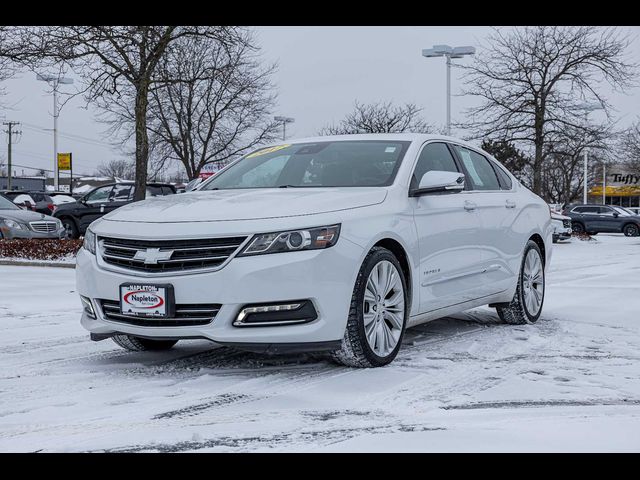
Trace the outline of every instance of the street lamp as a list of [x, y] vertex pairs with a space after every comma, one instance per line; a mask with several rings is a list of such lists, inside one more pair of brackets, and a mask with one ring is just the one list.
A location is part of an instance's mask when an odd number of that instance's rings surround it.
[[59, 178], [57, 154], [58, 154], [57, 139], [57, 121], [59, 115], [57, 97], [58, 89], [58, 85], [63, 84], [73, 84], [73, 79], [56, 75], [48, 74], [40, 75], [42, 74], [37, 74], [36, 79], [39, 81], [44, 81], [53, 87], [53, 100], [54, 106], [53, 111], [54, 129], [53, 127], [54, 141], [54, 188], [57, 192], [59, 189]]
[[475, 47], [471, 46], [467, 46], [451, 47], [447, 45], [434, 45], [431, 49], [422, 49], [422, 56], [429, 58], [446, 56], [447, 95], [447, 110], [446, 127], [447, 135], [451, 135], [451, 64], [451, 58], [462, 58], [467, 55], [474, 55], [476, 51]]
[[[585, 147], [584, 152], [584, 159], [583, 182], [583, 204], [587, 204], [587, 189], [588, 157], [588, 149], [589, 148]], [[583, 111], [585, 116], [585, 124], [587, 121], [589, 113], [596, 110], [605, 110], [601, 103], [586, 103], [584, 104], [579, 104], [576, 108]], [[605, 186], [606, 179], [603, 182], [603, 190], [604, 192]], [[605, 202], [605, 197], [603, 192], [603, 205]], [[603, 170], [603, 175], [605, 174]]]
[[279, 116], [274, 116], [274, 120], [278, 122], [282, 122], [283, 126], [283, 141], [286, 140], [286, 124], [289, 123], [294, 123], [295, 119], [291, 117]]

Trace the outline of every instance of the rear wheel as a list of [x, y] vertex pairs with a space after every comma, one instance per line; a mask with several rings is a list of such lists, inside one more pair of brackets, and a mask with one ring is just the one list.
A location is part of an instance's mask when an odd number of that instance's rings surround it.
[[400, 265], [393, 253], [383, 247], [374, 247], [366, 257], [358, 274], [352, 297], [347, 325], [340, 349], [332, 353], [332, 357], [341, 364], [352, 367], [376, 367], [388, 364], [395, 358], [400, 348], [408, 314], [408, 299], [406, 282]]
[[623, 228], [623, 232], [625, 236], [630, 237], [638, 236], [640, 232], [640, 231], [637, 225], [633, 224], [628, 224]]
[[134, 351], [158, 351], [167, 350], [173, 347], [177, 342], [177, 340], [155, 340], [132, 336], [131, 335], [119, 334], [112, 337], [113, 341], [119, 346], [127, 350]]
[[544, 300], [545, 286], [543, 259], [541, 251], [538, 245], [534, 242], [530, 240], [526, 245], [515, 295], [509, 304], [497, 306], [496, 310], [501, 320], [506, 323], [513, 324], [528, 324], [535, 323], [540, 316]]

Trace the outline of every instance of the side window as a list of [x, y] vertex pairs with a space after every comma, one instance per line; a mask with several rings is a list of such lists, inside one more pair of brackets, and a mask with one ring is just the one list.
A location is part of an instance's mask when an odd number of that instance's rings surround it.
[[456, 145], [455, 147], [460, 156], [465, 167], [469, 175], [469, 180], [474, 190], [500, 190], [500, 185], [494, 169], [485, 157], [471, 150]]
[[101, 187], [89, 194], [85, 201], [90, 204], [97, 203], [104, 203], [108, 201], [111, 192], [114, 186], [110, 185], [109, 186]]
[[132, 185], [128, 184], [119, 184], [114, 186], [113, 191], [111, 195], [110, 201], [128, 201], [132, 189]]
[[430, 143], [425, 146], [419, 156], [411, 181], [410, 190], [417, 189], [422, 176], [429, 171], [442, 171], [459, 172], [454, 159], [446, 144], [442, 143]]
[[497, 174], [501, 189], [506, 190], [512, 190], [512, 180], [502, 167], [494, 163], [493, 166], [496, 173]]

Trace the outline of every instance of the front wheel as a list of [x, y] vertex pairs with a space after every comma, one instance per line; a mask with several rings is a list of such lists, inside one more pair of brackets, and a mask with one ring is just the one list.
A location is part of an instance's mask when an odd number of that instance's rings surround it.
[[511, 302], [505, 305], [500, 305], [496, 308], [498, 315], [503, 322], [510, 324], [531, 324], [536, 322], [540, 316], [544, 299], [545, 289], [545, 280], [542, 254], [538, 245], [534, 242], [529, 240], [525, 248], [516, 291]]
[[629, 224], [624, 227], [623, 232], [625, 236], [630, 237], [638, 236], [640, 231], [639, 230], [638, 226], [634, 224]]
[[396, 356], [400, 348], [408, 315], [408, 298], [406, 281], [401, 266], [393, 253], [383, 247], [374, 247], [365, 258], [358, 274], [352, 297], [346, 329], [340, 349], [332, 353], [333, 359], [344, 365], [352, 367], [379, 367], [390, 363]]
[[74, 239], [79, 238], [79, 232], [73, 220], [69, 218], [64, 218], [62, 221], [65, 231], [65, 239]]
[[585, 229], [582, 223], [577, 222], [573, 222], [572, 225], [572, 232], [575, 234], [579, 235], [585, 233]]
[[113, 341], [119, 346], [130, 351], [158, 351], [167, 350], [173, 347], [177, 342], [177, 340], [154, 340], [122, 334], [112, 336]]

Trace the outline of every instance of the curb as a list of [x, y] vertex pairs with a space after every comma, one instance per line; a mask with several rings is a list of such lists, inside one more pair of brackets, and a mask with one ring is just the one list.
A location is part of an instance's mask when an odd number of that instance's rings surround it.
[[17, 266], [49, 267], [70, 268], [75, 268], [76, 264], [65, 263], [61, 263], [42, 261], [38, 261], [30, 262], [24, 261], [2, 260], [0, 258], [0, 265]]

